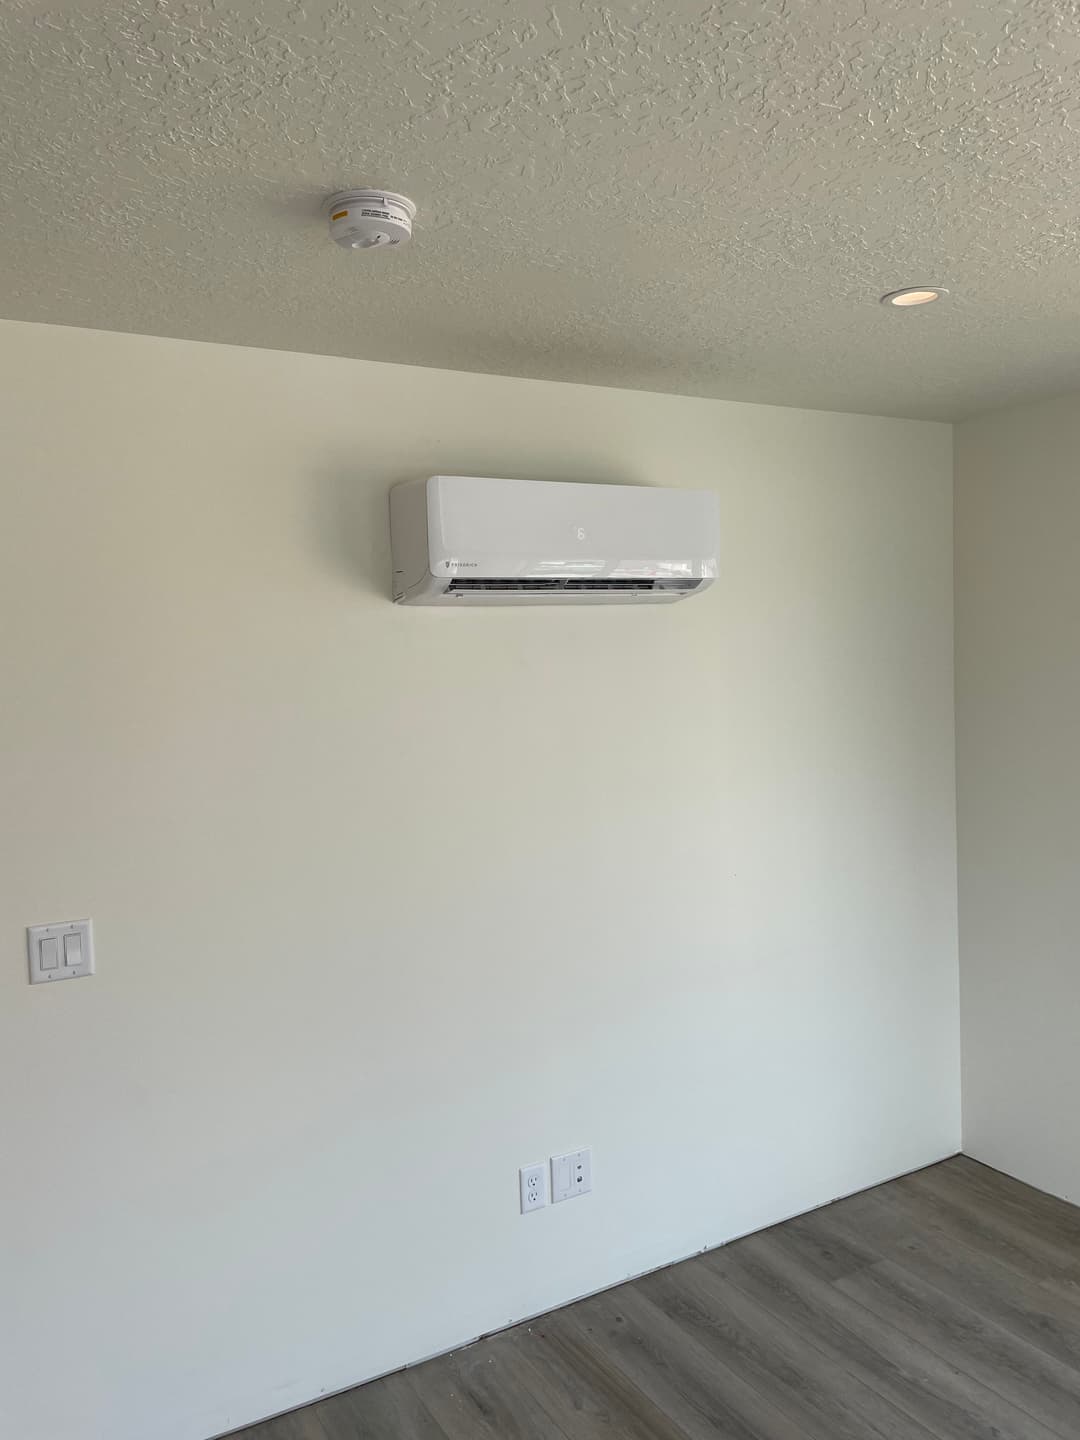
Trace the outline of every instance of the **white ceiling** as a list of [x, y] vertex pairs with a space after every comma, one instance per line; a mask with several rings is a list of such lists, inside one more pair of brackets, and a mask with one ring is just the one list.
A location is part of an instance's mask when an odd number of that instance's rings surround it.
[[[654, 0], [608, 5], [551, 0], [400, 0], [395, 5], [333, 0], [7, 0], [0, 13], [0, 312], [2, 316], [546, 378], [901, 415], [954, 418], [1007, 402], [1080, 386], [1080, 21], [1075, 0], [910, 0]], [[354, 256], [326, 239], [320, 202], [331, 189], [369, 183], [406, 191], [421, 206], [413, 242], [405, 251]], [[926, 281], [951, 286], [952, 299], [907, 313], [878, 305], [883, 290]]]

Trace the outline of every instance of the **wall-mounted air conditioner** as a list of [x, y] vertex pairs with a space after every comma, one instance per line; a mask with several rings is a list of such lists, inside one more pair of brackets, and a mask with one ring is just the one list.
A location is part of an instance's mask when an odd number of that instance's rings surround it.
[[680, 600], [704, 590], [718, 574], [718, 498], [711, 492], [588, 483], [541, 482], [462, 476], [435, 476], [397, 484], [390, 492], [394, 600], [404, 604], [445, 605], [568, 603], [644, 603]]

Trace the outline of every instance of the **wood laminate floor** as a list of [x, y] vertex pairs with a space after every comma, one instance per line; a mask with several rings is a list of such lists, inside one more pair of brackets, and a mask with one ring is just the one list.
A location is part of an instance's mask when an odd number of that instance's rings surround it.
[[1080, 1440], [1080, 1210], [960, 1156], [604, 1293], [461, 1350], [239, 1432], [244, 1440], [720, 1440]]

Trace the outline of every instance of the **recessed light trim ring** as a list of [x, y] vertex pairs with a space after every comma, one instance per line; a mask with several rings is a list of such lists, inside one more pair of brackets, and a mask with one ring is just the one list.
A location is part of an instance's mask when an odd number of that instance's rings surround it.
[[948, 295], [949, 291], [945, 287], [934, 285], [920, 285], [900, 288], [889, 292], [881, 296], [881, 303], [895, 308], [912, 308], [933, 302]]

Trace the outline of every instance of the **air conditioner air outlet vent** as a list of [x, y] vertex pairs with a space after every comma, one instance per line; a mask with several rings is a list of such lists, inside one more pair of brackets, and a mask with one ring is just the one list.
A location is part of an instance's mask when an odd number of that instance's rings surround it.
[[448, 594], [508, 592], [554, 593], [649, 593], [671, 591], [692, 591], [702, 583], [697, 579], [670, 578], [552, 577], [516, 577], [496, 578], [460, 577], [450, 581], [446, 588]]

